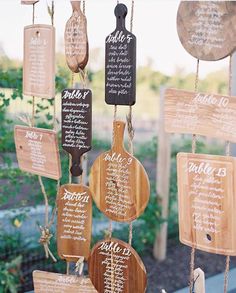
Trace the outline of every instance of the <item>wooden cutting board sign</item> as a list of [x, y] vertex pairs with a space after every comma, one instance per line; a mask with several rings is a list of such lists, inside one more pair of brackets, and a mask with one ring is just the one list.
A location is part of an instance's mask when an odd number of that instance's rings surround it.
[[123, 4], [118, 4], [115, 9], [115, 13], [117, 24], [115, 31], [110, 34], [106, 39], [105, 73], [105, 99], [107, 104], [118, 105], [131, 105], [135, 104], [136, 98], [136, 37], [130, 32], [125, 28], [125, 20], [127, 13], [127, 7]]
[[193, 246], [201, 250], [213, 253], [227, 255], [236, 255], [236, 228], [235, 213], [236, 205], [235, 194], [236, 186], [235, 184], [236, 176], [235, 172], [236, 168], [236, 159], [232, 157], [227, 157], [210, 155], [183, 153], [179, 153], [177, 157], [178, 185], [180, 241], [186, 245]]
[[47, 98], [52, 99], [55, 95], [55, 29], [52, 25], [37, 24], [24, 27], [24, 51], [23, 74], [23, 93], [26, 95], [35, 96], [43, 98]]
[[83, 154], [87, 152], [91, 149], [92, 129], [92, 94], [91, 90], [87, 89], [65, 89], [62, 93], [62, 148], [67, 152], [71, 154], [72, 158], [72, 163], [71, 172], [73, 176], [80, 176], [83, 171], [80, 163], [80, 159]]
[[34, 293], [44, 293], [48, 292], [59, 293], [97, 293], [97, 291], [92, 284], [90, 279], [86, 277], [80, 277], [73, 275], [68, 275], [48, 272], [42, 271], [37, 271], [37, 270], [33, 272]]
[[146, 271], [141, 259], [135, 250], [128, 244], [120, 240], [111, 238], [111, 239], [103, 240], [97, 243], [92, 250], [91, 255], [89, 258], [89, 276], [95, 288], [100, 292], [140, 293], [144, 293], [146, 290], [147, 279], [146, 275]]
[[203, 135], [210, 137], [214, 137], [229, 141], [236, 142], [236, 134], [235, 130], [236, 120], [236, 97], [202, 93], [198, 93], [175, 89], [167, 89], [165, 93], [165, 131], [171, 133], [185, 133]]
[[66, 24], [64, 36], [65, 42], [65, 51], [66, 59], [68, 66], [73, 72], [77, 73], [80, 69], [84, 69], [87, 64], [88, 60], [89, 52], [88, 44], [87, 29], [87, 21], [85, 16], [81, 10], [81, 1], [70, 1], [73, 9], [73, 13], [69, 20], [68, 20]]
[[177, 29], [180, 40], [184, 48], [193, 56], [201, 60], [214, 61], [227, 57], [235, 48], [235, 43], [236, 31], [235, 27], [236, 17], [236, 1], [182, 1], [179, 7], [177, 17]]
[[92, 226], [92, 196], [90, 191], [88, 187], [82, 185], [72, 184], [67, 184], [60, 187], [57, 199], [58, 214], [57, 229], [57, 244], [58, 254], [61, 258], [66, 260], [70, 262], [76, 262], [82, 255], [86, 259], [88, 258], [90, 251], [91, 234]]
[[90, 182], [90, 187], [93, 194], [93, 198], [97, 206], [106, 216], [112, 220], [122, 222], [127, 222], [136, 219], [144, 210], [148, 203], [150, 193], [150, 189], [148, 177], [144, 168], [139, 161], [125, 150], [123, 145], [124, 135], [125, 123], [121, 121], [116, 121], [113, 123], [114, 141], [112, 149], [100, 155], [95, 161], [91, 169]]
[[24, 171], [46, 177], [58, 180], [61, 176], [61, 168], [59, 152], [56, 132], [52, 130], [31, 127], [21, 126], [15, 126], [14, 136], [15, 140], [16, 152], [19, 168]]

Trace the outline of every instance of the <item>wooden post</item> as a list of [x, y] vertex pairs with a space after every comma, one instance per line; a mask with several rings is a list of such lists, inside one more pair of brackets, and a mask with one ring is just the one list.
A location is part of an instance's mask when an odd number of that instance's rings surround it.
[[158, 141], [157, 164], [156, 190], [157, 190], [158, 201], [161, 205], [162, 209], [162, 216], [166, 221], [161, 225], [161, 229], [157, 232], [156, 239], [154, 245], [153, 255], [157, 260], [161, 261], [165, 259], [166, 257], [167, 244], [168, 224], [167, 222], [169, 209], [169, 198], [170, 176], [171, 152], [170, 139], [170, 135], [165, 132], [164, 127], [164, 101], [165, 89], [163, 86], [160, 90], [160, 109], [159, 122]]
[[205, 275], [203, 271], [199, 268], [198, 268], [194, 270], [194, 292], [199, 293], [205, 293]]

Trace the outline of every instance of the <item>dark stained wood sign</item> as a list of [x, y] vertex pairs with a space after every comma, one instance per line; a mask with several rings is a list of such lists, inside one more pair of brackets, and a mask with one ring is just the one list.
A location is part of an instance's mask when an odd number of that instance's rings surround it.
[[114, 141], [112, 149], [100, 155], [95, 161], [91, 169], [90, 180], [90, 186], [93, 196], [93, 198], [97, 206], [106, 216], [112, 220], [122, 222], [127, 222], [136, 219], [141, 214], [142, 214], [148, 203], [150, 192], [149, 180], [145, 170], [141, 163], [133, 156], [126, 151], [123, 144], [125, 123], [121, 121], [117, 121], [113, 123], [114, 131]]
[[236, 203], [235, 199], [236, 175], [236, 158], [229, 157], [210, 155], [183, 153], [179, 153], [177, 157], [179, 212], [180, 241], [187, 245], [196, 247], [198, 249], [213, 253], [236, 256], [236, 224], [235, 217]]
[[60, 187], [60, 190], [57, 199], [58, 214], [57, 229], [57, 244], [58, 254], [61, 258], [71, 262], [77, 262], [82, 255], [86, 259], [88, 258], [90, 251], [91, 234], [92, 226], [92, 195], [88, 187], [82, 185], [72, 184], [68, 184]]
[[68, 20], [66, 24], [64, 36], [65, 42], [65, 51], [66, 59], [68, 66], [73, 72], [77, 73], [80, 69], [84, 69], [87, 64], [89, 55], [88, 41], [87, 32], [87, 21], [85, 16], [81, 10], [81, 1], [70, 1], [73, 9], [73, 13], [69, 20]]
[[120, 240], [116, 239], [106, 239], [108, 240], [103, 240], [97, 243], [92, 250], [91, 255], [89, 259], [89, 275], [92, 282], [95, 288], [100, 292], [142, 293], [146, 292], [147, 279], [146, 275], [146, 271], [141, 259], [135, 250], [128, 244]]
[[97, 293], [97, 291], [92, 284], [90, 279], [86, 277], [80, 277], [73, 275], [69, 275], [40, 271], [37, 270], [33, 272], [34, 293], [44, 293], [48, 292], [59, 293]]
[[117, 22], [116, 30], [109, 35], [106, 39], [105, 74], [105, 99], [107, 104], [118, 105], [131, 105], [135, 104], [136, 98], [136, 37], [130, 32], [125, 28], [125, 20], [127, 13], [127, 7], [123, 4], [118, 4], [115, 9], [115, 14]]
[[47, 98], [52, 99], [55, 95], [55, 28], [50, 25], [39, 24], [35, 25], [31, 25], [24, 28], [24, 51], [23, 74], [23, 93], [26, 95], [35, 96], [43, 98]]
[[80, 165], [80, 159], [83, 154], [87, 152], [91, 149], [92, 121], [92, 94], [91, 90], [87, 89], [65, 89], [62, 93], [62, 146], [64, 150], [72, 155], [72, 163], [71, 172], [73, 176], [79, 176], [83, 173]]
[[15, 126], [15, 134], [14, 132], [16, 151], [19, 167], [21, 170], [42, 176], [58, 180], [61, 176], [61, 169], [57, 138], [56, 132], [52, 130], [31, 127], [21, 126]]
[[196, 93], [182, 90], [172, 89], [167, 89], [165, 95], [165, 131], [171, 133], [185, 133], [203, 135], [209, 137], [214, 137], [235, 142], [236, 142], [236, 134], [235, 130], [236, 120], [236, 97], [202, 93]]
[[236, 30], [234, 25], [236, 21], [236, 1], [182, 1], [179, 7], [177, 17], [177, 29], [180, 40], [184, 48], [193, 56], [202, 60], [213, 61], [221, 59], [231, 54], [235, 47]]

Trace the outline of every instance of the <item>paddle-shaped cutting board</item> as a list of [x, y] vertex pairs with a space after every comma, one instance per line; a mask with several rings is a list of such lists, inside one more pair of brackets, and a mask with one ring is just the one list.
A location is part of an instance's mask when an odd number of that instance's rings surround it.
[[122, 222], [127, 222], [136, 219], [144, 210], [148, 203], [150, 193], [150, 189], [148, 177], [144, 168], [138, 160], [124, 149], [124, 135], [125, 123], [121, 121], [115, 121], [113, 124], [114, 140], [112, 149], [100, 155], [95, 161], [91, 169], [90, 182], [90, 187], [93, 194], [93, 198], [97, 206], [106, 216], [112, 220]]
[[57, 199], [58, 214], [57, 215], [58, 219], [57, 224], [57, 244], [58, 254], [61, 258], [66, 260], [70, 262], [76, 262], [82, 255], [86, 259], [88, 258], [90, 251], [91, 234], [92, 226], [92, 196], [90, 191], [88, 187], [86, 186], [74, 184], [67, 184], [60, 187]]
[[100, 292], [139, 293], [144, 293], [146, 290], [147, 279], [146, 275], [146, 271], [141, 259], [135, 250], [128, 244], [120, 240], [111, 238], [111, 239], [103, 240], [97, 243], [92, 250], [88, 263], [89, 265], [89, 276], [95, 288]]
[[127, 7], [123, 4], [118, 4], [115, 9], [115, 13], [117, 25], [115, 31], [110, 34], [106, 39], [105, 71], [105, 100], [107, 104], [118, 105], [131, 105], [135, 104], [136, 98], [136, 37], [130, 32], [126, 29], [125, 24], [125, 20], [127, 13]]
[[184, 48], [193, 56], [201, 60], [214, 61], [227, 57], [235, 48], [235, 43], [236, 31], [235, 27], [236, 17], [236, 1], [182, 1], [179, 7], [177, 17], [177, 29], [180, 40]]
[[15, 126], [14, 135], [15, 140], [16, 152], [18, 163], [21, 170], [42, 176], [58, 180], [61, 176], [61, 168], [59, 152], [56, 132], [52, 130], [17, 125]]
[[37, 270], [33, 272], [34, 293], [44, 293], [48, 292], [59, 293], [96, 293], [97, 291], [92, 284], [90, 279], [87, 277], [80, 277], [73, 275], [69, 275], [40, 271]]
[[88, 60], [89, 52], [88, 44], [87, 29], [87, 21], [85, 16], [81, 10], [81, 1], [70, 1], [73, 9], [73, 13], [69, 20], [68, 20], [66, 24], [64, 36], [65, 42], [65, 52], [67, 64], [71, 71], [77, 73], [80, 69], [84, 69], [87, 64]]
[[178, 185], [179, 226], [180, 234], [180, 241], [185, 244], [207, 252], [226, 255], [236, 255], [236, 223], [235, 218], [236, 202], [235, 198], [236, 184], [236, 158], [230, 157], [200, 154], [179, 153], [177, 157]]

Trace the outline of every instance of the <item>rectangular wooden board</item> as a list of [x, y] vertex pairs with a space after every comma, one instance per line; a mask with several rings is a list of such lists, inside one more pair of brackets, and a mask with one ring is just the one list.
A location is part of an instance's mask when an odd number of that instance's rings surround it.
[[32, 25], [24, 27], [24, 51], [23, 74], [23, 93], [26, 95], [35, 96], [43, 98], [48, 98], [50, 99], [55, 97], [55, 29], [53, 26], [40, 24]]
[[72, 275], [67, 275], [55, 273], [40, 271], [34, 271], [33, 274], [34, 292], [37, 293], [44, 293], [48, 292], [57, 293], [97, 293], [97, 292], [92, 284], [90, 279], [87, 277], [80, 277]]
[[172, 89], [167, 89], [165, 95], [165, 131], [171, 133], [177, 133], [196, 134], [211, 137], [219, 138], [230, 141], [236, 142], [236, 133], [235, 129], [236, 121], [236, 97], [201, 93], [196, 93], [182, 90]]
[[38, 0], [21, 0], [21, 4], [30, 5], [34, 4], [40, 1]]
[[31, 127], [21, 126], [15, 126], [15, 131], [14, 135], [15, 141], [16, 151], [19, 168], [24, 171], [46, 177], [58, 180], [61, 176], [61, 167], [56, 132], [52, 130]]
[[235, 176], [236, 158], [229, 157], [210, 155], [183, 153], [177, 154], [177, 163], [179, 218], [180, 241], [189, 246], [194, 246], [198, 249], [213, 253], [227, 255], [236, 255], [236, 229], [235, 212], [236, 208], [235, 191]]

